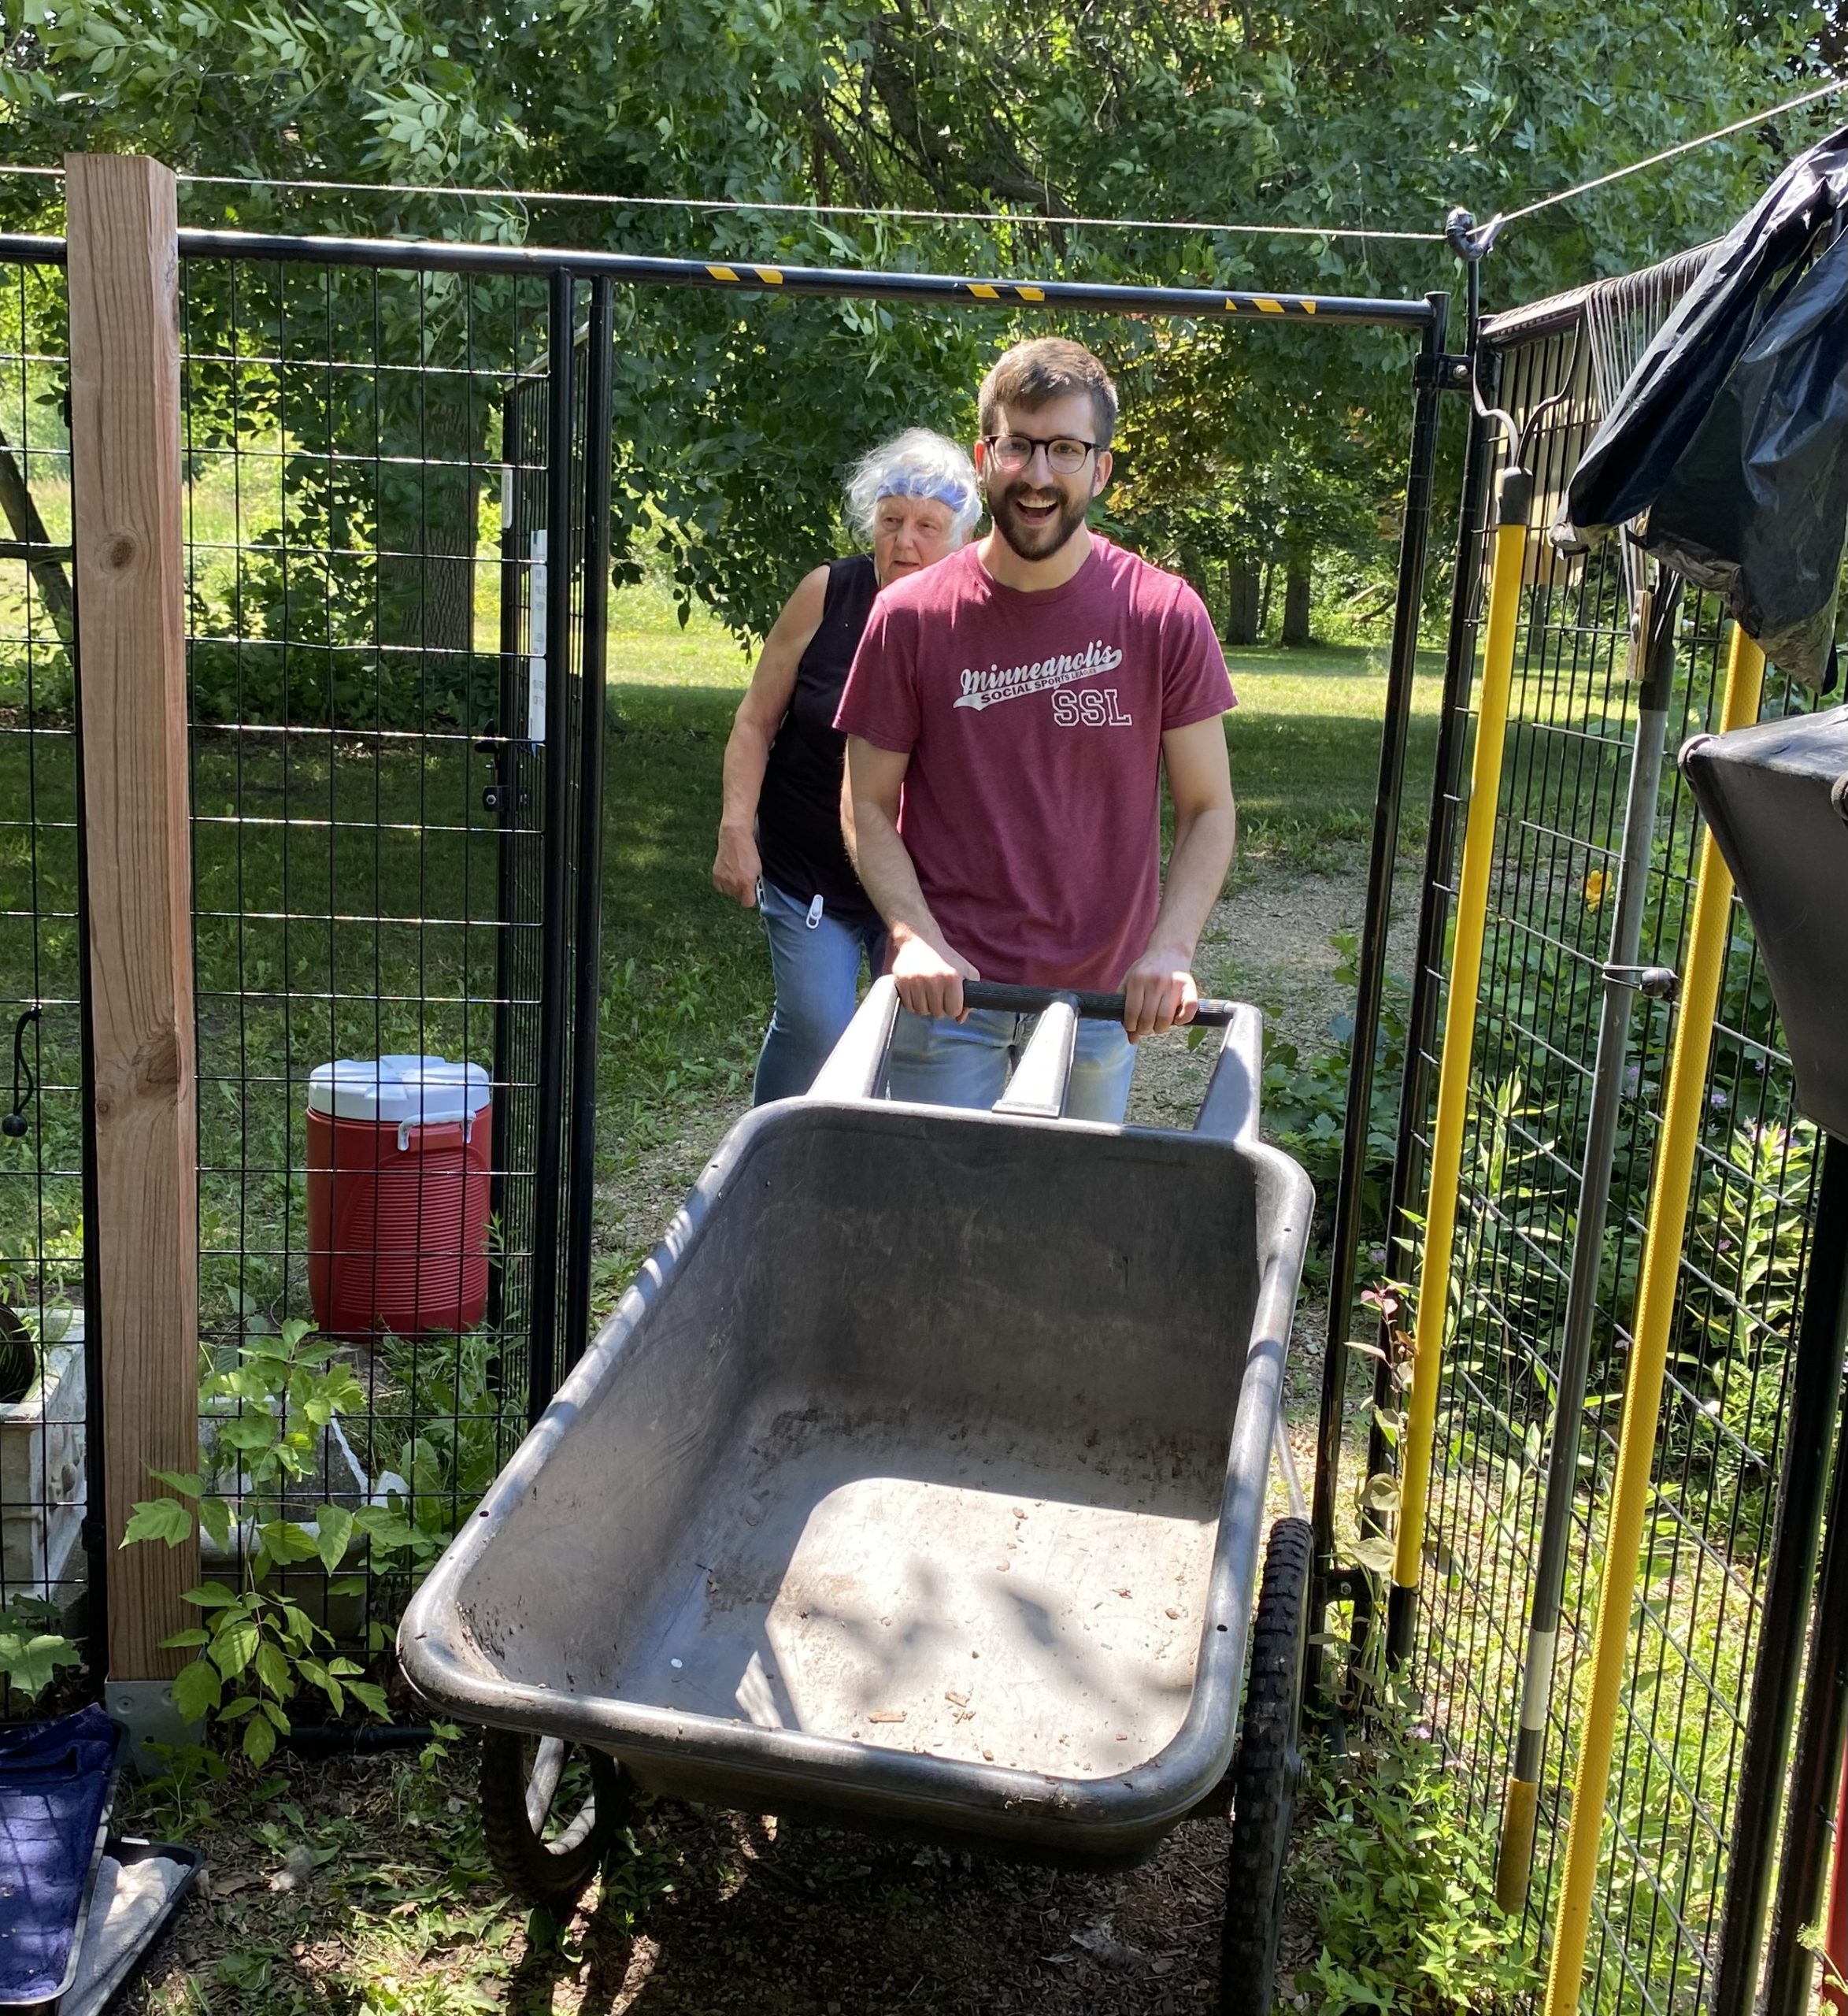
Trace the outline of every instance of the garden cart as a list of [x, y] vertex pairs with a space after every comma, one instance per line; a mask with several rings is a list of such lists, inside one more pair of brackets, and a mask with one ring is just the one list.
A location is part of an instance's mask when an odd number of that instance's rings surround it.
[[1257, 1138], [1260, 1020], [1252, 1008], [1213, 1004], [1226, 1031], [1192, 1132], [1110, 1127], [1061, 1118], [1079, 1013], [1121, 1012], [1121, 999], [972, 988], [971, 1005], [1044, 1010], [994, 1111], [947, 1110], [879, 1097], [898, 1002], [890, 980], [877, 982], [809, 1095], [758, 1109], [737, 1123], [601, 1334], [409, 1608], [399, 1636], [405, 1671], [434, 1707], [488, 1727], [483, 1781], [487, 1834], [501, 1871], [532, 1897], [571, 1897], [620, 1838], [631, 1789], [1080, 1867], [1127, 1866], [1191, 1814], [1233, 1810], [1224, 2008], [1268, 2012], [1280, 1875], [1296, 1788], [1310, 1548], [1306, 1521], [1278, 1525], [1258, 1590], [1267, 1477], [1313, 1196], [1301, 1169]]

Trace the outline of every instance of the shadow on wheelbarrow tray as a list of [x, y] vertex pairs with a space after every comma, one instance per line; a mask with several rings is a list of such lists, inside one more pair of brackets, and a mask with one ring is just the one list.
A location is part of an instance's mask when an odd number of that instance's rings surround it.
[[[1235, 1010], [1199, 1128], [1190, 1134], [819, 1095], [757, 1110], [736, 1125], [637, 1280], [406, 1614], [399, 1651], [414, 1686], [438, 1708], [526, 1739], [512, 1788], [544, 1822], [568, 1744], [591, 1752], [606, 1837], [624, 1781], [651, 1792], [1093, 1866], [1133, 1862], [1191, 1811], [1227, 1799], [1282, 1378], [1313, 1195], [1298, 1166], [1256, 1139], [1257, 1017]], [[1288, 1643], [1272, 1649], [1267, 1698], [1293, 1770], [1307, 1532], [1291, 1521]]]

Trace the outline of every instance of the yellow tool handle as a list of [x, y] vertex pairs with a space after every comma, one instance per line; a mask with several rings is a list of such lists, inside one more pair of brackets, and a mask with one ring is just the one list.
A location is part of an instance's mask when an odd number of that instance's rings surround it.
[[[1553, 1941], [1544, 2016], [1567, 2016], [1578, 2007], [1621, 1688], [1628, 1661], [1631, 1618], [1667, 1357], [1730, 919], [1732, 879], [1709, 832], [1702, 840], [1688, 940], [1686, 967], [1648, 1218], [1593, 1651], [1593, 1662]], [[1755, 721], [1761, 699], [1765, 658], [1757, 645], [1735, 628], [1720, 725], [1725, 731]]]
[[1443, 1348], [1494, 835], [1528, 535], [1524, 513], [1517, 522], [1501, 524], [1495, 533], [1475, 747], [1454, 931], [1454, 949], [1441, 1060], [1414, 1340], [1413, 1381], [1402, 1462], [1398, 1519], [1393, 1575], [1395, 1590], [1415, 1592], [1419, 1579]]

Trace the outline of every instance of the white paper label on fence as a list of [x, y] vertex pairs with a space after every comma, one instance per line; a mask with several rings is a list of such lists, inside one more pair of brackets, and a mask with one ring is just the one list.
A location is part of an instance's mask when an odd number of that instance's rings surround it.
[[527, 736], [531, 743], [543, 744], [546, 739], [546, 702], [547, 532], [542, 528], [531, 534], [528, 602], [528, 706]]

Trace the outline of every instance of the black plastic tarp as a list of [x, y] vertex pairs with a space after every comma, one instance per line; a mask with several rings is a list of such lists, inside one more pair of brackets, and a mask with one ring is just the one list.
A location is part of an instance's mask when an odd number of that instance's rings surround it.
[[1565, 513], [1580, 537], [1645, 517], [1644, 547], [1698, 585], [1719, 591], [1734, 617], [1784, 671], [1821, 686], [1830, 667], [1835, 602], [1848, 528], [1848, 249], [1839, 235], [1848, 218], [1848, 128], [1798, 158], [1718, 247], [1650, 346], [1586, 451], [1568, 485]]

